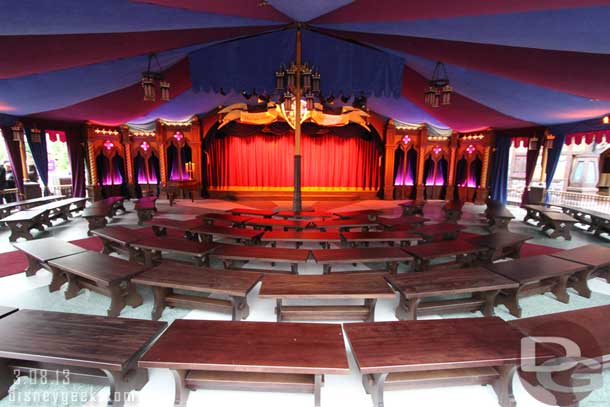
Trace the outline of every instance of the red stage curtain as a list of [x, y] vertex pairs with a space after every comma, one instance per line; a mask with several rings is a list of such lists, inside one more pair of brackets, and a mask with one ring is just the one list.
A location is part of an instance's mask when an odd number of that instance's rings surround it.
[[[265, 134], [242, 136], [228, 136], [214, 140], [209, 147], [210, 162], [209, 177], [211, 185], [215, 187], [291, 187], [293, 182], [294, 137], [292, 133], [280, 136]], [[314, 136], [304, 134], [302, 139], [303, 187], [339, 187], [376, 189], [379, 185], [379, 152], [374, 142], [358, 137], [345, 137], [329, 134]]]

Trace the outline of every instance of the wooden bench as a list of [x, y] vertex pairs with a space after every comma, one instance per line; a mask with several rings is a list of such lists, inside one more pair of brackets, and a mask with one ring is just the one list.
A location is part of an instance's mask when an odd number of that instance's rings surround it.
[[573, 225], [578, 222], [576, 219], [569, 215], [563, 213], [545, 211], [540, 213], [540, 218], [543, 225], [542, 232], [544, 233], [549, 230], [554, 231], [548, 236], [551, 238], [557, 238], [561, 236], [566, 240], [571, 240], [570, 230]]
[[[232, 316], [232, 320], [236, 321], [247, 318], [249, 314], [249, 307], [247, 301], [247, 296], [254, 287], [263, 278], [263, 273], [255, 273], [232, 270], [216, 270], [190, 266], [178, 263], [166, 262], [140, 274], [132, 279], [133, 283], [152, 287], [155, 299], [155, 303], [152, 313], [152, 319], [157, 320], [161, 317], [166, 306], [199, 309], [209, 309], [224, 312], [228, 311]], [[206, 296], [178, 293], [173, 290], [181, 290], [208, 295], [218, 295], [229, 298], [229, 300], [224, 299], [210, 298]]]
[[596, 275], [605, 276], [607, 282], [610, 283], [610, 248], [605, 246], [589, 244], [584, 246], [551, 254], [551, 256], [581, 264], [588, 266], [588, 270], [583, 270], [580, 275], [576, 276], [569, 281], [569, 285], [573, 287], [580, 295], [590, 299], [591, 291], [586, 281]]
[[515, 217], [504, 205], [499, 206], [494, 206], [488, 207], [485, 213], [488, 221], [488, 227], [491, 232], [502, 231], [508, 231], [508, 227], [510, 223]]
[[481, 235], [468, 240], [476, 245], [485, 247], [489, 249], [488, 251], [480, 254], [480, 258], [483, 262], [490, 263], [505, 258], [519, 258], [522, 245], [528, 240], [532, 239], [532, 236], [524, 234], [514, 233], [506, 231], [498, 232], [486, 235]]
[[174, 406], [181, 407], [186, 406], [190, 390], [200, 389], [226, 389], [313, 393], [315, 406], [320, 407], [321, 391], [325, 374], [349, 374], [349, 369], [341, 325], [334, 324], [279, 323], [261, 322], [227, 321], [176, 320], [144, 356], [139, 363], [139, 367], [171, 369], [175, 382], [175, 395]]
[[46, 210], [43, 223], [50, 228], [52, 225], [51, 221], [57, 219], [63, 219], [66, 223], [72, 216], [72, 212], [80, 211], [84, 210], [87, 198], [67, 198], [47, 203], [42, 205], [36, 206], [36, 210]]
[[356, 217], [357, 218], [365, 217], [372, 221], [377, 220], [378, 216], [382, 214], [382, 211], [378, 210], [370, 209], [364, 209], [360, 210], [356, 210], [337, 212], [333, 212], [333, 215], [338, 217], [341, 219], [347, 219]]
[[503, 290], [497, 298], [497, 303], [505, 305], [513, 316], [520, 318], [522, 314], [519, 299], [526, 296], [552, 292], [558, 301], [569, 304], [569, 296], [567, 290], [568, 282], [571, 277], [588, 269], [588, 266], [546, 255], [522, 258], [510, 261], [484, 265], [488, 269], [519, 283], [519, 288]]
[[152, 219], [155, 212], [157, 212], [156, 203], [157, 197], [142, 197], [135, 202], [134, 208], [136, 211], [138, 219], [138, 225], [143, 225], [144, 221]]
[[157, 236], [163, 236], [167, 235], [167, 229], [181, 231], [187, 239], [193, 240], [195, 238], [189, 230], [205, 226], [206, 222], [198, 218], [190, 216], [180, 216], [179, 219], [171, 218], [156, 217], [150, 220], [144, 221], [144, 225], [152, 227], [153, 233]]
[[305, 220], [331, 218], [335, 215], [329, 212], [318, 211], [314, 210], [310, 211], [304, 211], [283, 210], [277, 212], [274, 216], [286, 219], [301, 220]]
[[422, 226], [426, 222], [430, 220], [430, 219], [421, 216], [411, 215], [407, 215], [396, 218], [389, 218], [379, 217], [378, 221], [380, 225], [389, 230], [410, 230], [418, 228]]
[[379, 222], [370, 220], [368, 217], [358, 217], [360, 218], [353, 217], [355, 218], [341, 219], [331, 219], [318, 221], [314, 221], [311, 226], [313, 228], [318, 229], [322, 231], [326, 231], [329, 229], [336, 229], [341, 232], [346, 231], [356, 228], [367, 231], [371, 228], [376, 228], [379, 226]]
[[344, 232], [341, 234], [346, 243], [351, 245], [353, 248], [359, 245], [363, 245], [366, 247], [371, 243], [386, 243], [393, 247], [395, 243], [401, 246], [407, 246], [412, 244], [412, 243], [421, 241], [424, 239], [419, 235], [407, 230], [388, 230], [386, 231], [358, 232]]
[[531, 204], [526, 205], [522, 205], [522, 208], [526, 210], [526, 214], [523, 220], [524, 223], [528, 223], [530, 219], [535, 221], [537, 226], [542, 220], [540, 216], [542, 212], [561, 212], [558, 210], [547, 206]]
[[148, 268], [145, 266], [92, 251], [88, 251], [53, 260], [48, 262], [54, 277], [48, 289], [52, 292], [58, 290], [56, 275], [65, 274], [68, 281], [68, 287], [65, 295], [66, 301], [80, 295], [81, 290], [85, 288], [111, 298], [111, 304], [107, 312], [109, 316], [118, 316], [127, 304], [135, 308], [142, 304], [143, 300], [130, 279]]
[[[470, 311], [480, 310], [486, 316], [493, 316], [496, 297], [502, 289], [518, 288], [518, 283], [480, 267], [472, 268], [428, 271], [423, 274], [413, 273], [405, 273], [393, 276], [385, 276], [386, 280], [391, 284], [400, 295], [400, 302], [396, 309], [396, 317], [401, 320], [415, 320], [420, 315], [434, 315], [447, 312]], [[455, 298], [456, 295], [465, 295], [469, 295], [464, 298]]]
[[9, 242], [14, 242], [21, 238], [28, 240], [34, 239], [31, 233], [31, 229], [36, 229], [42, 232], [44, 231], [44, 225], [46, 218], [47, 211], [43, 209], [42, 210], [34, 208], [35, 209], [24, 210], [14, 213], [2, 219], [1, 222], [5, 223], [10, 229], [11, 233], [9, 237]]
[[[276, 309], [277, 321], [314, 320], [354, 320], [374, 321], [375, 306], [378, 299], [391, 298], [396, 296], [384, 280], [383, 274], [364, 274], [352, 275], [337, 273], [328, 275], [269, 275], [265, 277], [259, 293], [259, 297], [276, 299]], [[317, 305], [285, 305], [282, 301], [305, 300], [322, 300], [356, 299], [363, 300], [365, 305], [343, 305], [339, 306]]]
[[[384, 390], [465, 385], [491, 385], [497, 396], [500, 407], [512, 407], [516, 405], [512, 389], [514, 374], [522, 361], [521, 342], [524, 335], [499, 318], [495, 317], [405, 321], [343, 324], [361, 375], [365, 391], [371, 395], [374, 407], [384, 407]], [[538, 352], [538, 359], [551, 358], [556, 355], [544, 348]], [[445, 404], [450, 405], [455, 401], [448, 399]]]
[[[49, 266], [48, 261], [80, 253], [87, 251], [87, 250], [73, 244], [54, 237], [46, 238], [12, 244], [12, 245], [27, 256], [28, 264], [24, 274], [28, 277], [35, 275], [41, 268], [51, 271]], [[62, 284], [57, 280], [53, 286], [56, 287], [58, 283], [60, 287], [66, 281], [64, 277]], [[62, 276], [55, 277], [62, 279]]]
[[115, 216], [119, 210], [126, 214], [127, 211], [124, 206], [124, 203], [127, 198], [122, 196], [113, 196], [97, 201], [93, 202], [92, 207], [104, 207], [111, 206], [111, 212], [109, 218]]
[[64, 196], [58, 195], [49, 196], [41, 197], [25, 200], [12, 202], [3, 204], [0, 204], [0, 219], [9, 216], [14, 209], [18, 209], [22, 210], [34, 207], [38, 205], [44, 204], [64, 198]]
[[595, 236], [600, 237], [604, 233], [610, 233], [610, 214], [596, 211], [588, 211], [591, 221], [591, 225], [590, 229], [594, 234]]
[[348, 248], [325, 250], [312, 250], [313, 257], [317, 263], [323, 265], [323, 274], [330, 274], [333, 265], [342, 264], [353, 264], [354, 266], [359, 263], [365, 264], [368, 263], [385, 263], [385, 271], [396, 274], [399, 263], [404, 262], [409, 262], [414, 259], [401, 249], [396, 247], [378, 247], [370, 248]]
[[292, 230], [301, 231], [305, 229], [310, 226], [311, 222], [307, 220], [271, 219], [272, 218], [249, 218], [245, 223], [245, 225], [252, 227], [256, 230], [261, 229], [268, 231], [275, 229], [284, 230]]
[[439, 223], [435, 224], [425, 225], [413, 230], [413, 234], [414, 233], [421, 235], [424, 239], [424, 241], [429, 242], [442, 239], [443, 240], [452, 240], [456, 239], [460, 231], [464, 230], [466, 228], [465, 226], [453, 223]]
[[243, 228], [229, 227], [203, 224], [195, 227], [191, 227], [186, 231], [195, 237], [199, 237], [199, 240], [206, 242], [212, 242], [215, 238], [228, 239], [232, 239], [239, 243], [243, 242], [246, 244], [257, 244], [263, 234], [263, 231]]
[[206, 213], [197, 217], [202, 220], [206, 223], [211, 225], [218, 222], [223, 223], [227, 223], [237, 227], [243, 227], [246, 222], [253, 218], [250, 216], [236, 216], [229, 213]]
[[446, 222], [451, 223], [457, 223], [461, 219], [464, 203], [463, 201], [457, 200], [451, 200], [444, 204], [442, 209], [445, 214], [446, 218]]
[[[461, 267], [473, 265], [477, 260], [479, 254], [487, 250], [486, 248], [461, 239], [450, 241], [442, 241], [411, 246], [401, 248], [414, 258], [414, 271], [423, 271], [430, 268], [430, 262], [440, 259], [454, 257], [455, 261], [445, 262], [441, 266], [454, 265]], [[440, 266], [436, 262], [435, 267]]]
[[206, 242], [202, 243], [196, 241], [180, 239], [168, 237], [148, 237], [148, 238], [131, 242], [130, 247], [135, 253], [134, 258], [143, 258], [145, 266], [149, 267], [161, 262], [163, 253], [169, 253], [187, 257], [196, 266], [200, 266], [205, 264], [209, 264], [207, 256], [216, 246], [215, 244]]
[[297, 249], [302, 246], [303, 242], [314, 243], [318, 243], [324, 248], [330, 249], [331, 243], [340, 244], [342, 240], [341, 235], [337, 232], [304, 231], [269, 231], [264, 233], [260, 240], [264, 243], [270, 242], [272, 247], [276, 247], [277, 242], [291, 242], [295, 243]]
[[163, 330], [167, 324], [160, 322], [121, 318], [111, 318], [89, 315], [29, 310], [21, 310], [0, 320], [0, 378], [0, 399], [7, 395], [13, 382], [21, 377], [40, 378], [32, 381], [32, 385], [44, 384], [40, 377], [46, 377], [49, 382], [83, 382], [110, 386], [110, 394], [107, 406], [123, 407], [130, 391], [141, 390], [148, 381], [148, 371], [137, 366], [140, 357]]
[[140, 240], [146, 239], [149, 236], [144, 232], [144, 228], [133, 229], [122, 226], [112, 226], [93, 230], [91, 234], [100, 238], [102, 241], [103, 246], [102, 253], [106, 254], [110, 254], [114, 252], [129, 256], [130, 261], [135, 261], [136, 251], [130, 247], [130, 244]]
[[10, 315], [17, 311], [19, 310], [16, 308], [10, 307], [0, 306], [0, 319]]
[[220, 245], [208, 256], [212, 259], [217, 259], [223, 262], [225, 269], [234, 268], [250, 261], [255, 261], [271, 263], [273, 267], [277, 263], [285, 263], [290, 264], [291, 272], [298, 275], [298, 264], [306, 263], [310, 254], [309, 250], [285, 248], [278, 248], [259, 246]]
[[103, 228], [107, 226], [107, 222], [106, 218], [111, 216], [112, 212], [112, 207], [110, 206], [102, 207], [104, 206], [91, 206], [84, 209], [81, 216], [88, 221], [88, 235], [92, 235], [92, 231], [96, 229]]
[[238, 216], [260, 216], [266, 218], [270, 218], [278, 212], [274, 210], [248, 209], [250, 208], [234, 208], [227, 211], [232, 214]]
[[426, 202], [424, 201], [411, 200], [397, 204], [402, 208], [402, 216], [423, 215], [423, 210]]

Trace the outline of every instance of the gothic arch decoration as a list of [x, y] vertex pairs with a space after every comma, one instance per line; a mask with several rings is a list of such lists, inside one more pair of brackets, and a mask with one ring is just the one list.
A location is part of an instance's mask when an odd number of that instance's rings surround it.
[[423, 179], [425, 188], [424, 193], [425, 199], [430, 200], [445, 199], [448, 182], [450, 155], [450, 147], [445, 143], [437, 143], [428, 145], [424, 154]]
[[186, 181], [192, 179], [193, 175], [189, 167], [192, 166], [192, 157], [193, 151], [182, 131], [178, 130], [166, 141], [166, 155], [167, 159], [166, 174], [168, 181]]

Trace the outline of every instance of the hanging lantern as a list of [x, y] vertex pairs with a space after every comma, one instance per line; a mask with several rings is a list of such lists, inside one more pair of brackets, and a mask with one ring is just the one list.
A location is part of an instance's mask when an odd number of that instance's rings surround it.
[[313, 93], [309, 92], [306, 95], [306, 109], [310, 111], [314, 109], [314, 97]]
[[286, 86], [288, 90], [292, 90], [295, 88], [296, 80], [296, 67], [294, 63], [292, 63], [290, 67], [286, 70], [287, 80], [287, 86]]
[[286, 92], [284, 95], [284, 103], [283, 101], [285, 111], [288, 112], [292, 111], [292, 96], [290, 93]]
[[277, 91], [282, 91], [284, 90], [285, 70], [284, 65], [280, 65], [280, 71], [276, 71], [275, 75], [276, 77], [276, 85], [275, 87]]
[[433, 106], [435, 95], [436, 93], [434, 87], [430, 86], [425, 92], [425, 104]]
[[551, 134], [548, 134], [545, 139], [545, 148], [547, 149], [551, 149], [553, 148], [555, 136]]
[[453, 90], [451, 85], [448, 84], [443, 87], [442, 92], [441, 104], [444, 105], [449, 105], [451, 102], [451, 95]]
[[538, 137], [534, 136], [529, 138], [528, 148], [530, 151], [537, 150], [538, 148]]
[[22, 141], [23, 128], [19, 125], [16, 125], [11, 127], [13, 141], [17, 141], [18, 142]]
[[165, 81], [161, 81], [159, 84], [161, 93], [161, 100], [164, 101], [169, 101], [170, 99], [170, 88], [171, 86], [169, 82]]
[[312, 69], [306, 64], [305, 64], [302, 71], [303, 75], [303, 89], [305, 93], [308, 93], [312, 86]]
[[40, 143], [41, 141], [41, 130], [36, 128], [32, 128], [30, 131], [30, 137], [32, 142], [36, 143]]
[[425, 103], [436, 109], [441, 105], [449, 105], [451, 101], [451, 96], [453, 89], [449, 82], [445, 66], [441, 62], [437, 62], [432, 77], [429, 81], [429, 86], [424, 93], [425, 99]]
[[151, 72], [143, 72], [142, 75], [141, 85], [142, 85], [144, 92], [144, 101], [155, 101], [156, 97], [155, 97], [154, 74]]
[[312, 75], [312, 91], [315, 93], [319, 93], [320, 91], [320, 80], [321, 76], [319, 72], [318, 71], [314, 71]]

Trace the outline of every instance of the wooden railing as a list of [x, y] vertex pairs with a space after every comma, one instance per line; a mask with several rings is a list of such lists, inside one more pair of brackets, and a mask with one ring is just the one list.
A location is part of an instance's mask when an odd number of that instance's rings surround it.
[[549, 204], [563, 205], [570, 206], [575, 208], [590, 209], [602, 212], [610, 212], [610, 196], [562, 191], [555, 191], [551, 190], [549, 193]]

